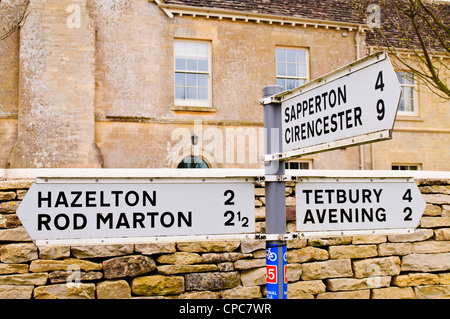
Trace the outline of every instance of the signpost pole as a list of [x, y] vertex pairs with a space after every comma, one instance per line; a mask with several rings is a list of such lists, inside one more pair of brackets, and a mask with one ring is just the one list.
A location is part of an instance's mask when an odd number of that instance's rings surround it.
[[[285, 188], [285, 183], [283, 179], [277, 179], [285, 174], [284, 161], [273, 160], [265, 163], [265, 174], [266, 178], [265, 187], [266, 209], [266, 234], [286, 234], [286, 229]], [[266, 242], [267, 299], [287, 299], [286, 260], [286, 241], [280, 240]], [[281, 110], [281, 103], [269, 103], [264, 106], [265, 150], [266, 154], [277, 153], [281, 152]], [[263, 88], [264, 99], [282, 91], [282, 87], [278, 86], [267, 86]]]

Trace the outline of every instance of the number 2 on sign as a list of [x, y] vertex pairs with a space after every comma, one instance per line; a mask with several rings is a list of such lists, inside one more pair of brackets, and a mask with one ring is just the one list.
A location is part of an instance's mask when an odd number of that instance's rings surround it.
[[[409, 207], [405, 207], [403, 211], [406, 215], [404, 218], [404, 221], [412, 221], [411, 214], [412, 216], [412, 209]], [[407, 189], [407, 190], [403, 196], [402, 199], [403, 200], [410, 202], [412, 201], [411, 190], [412, 189]]]
[[[224, 223], [225, 226], [235, 226], [235, 222], [234, 221], [235, 217], [237, 214], [237, 219], [239, 222], [243, 222], [242, 227], [249, 227], [248, 225], [249, 221], [248, 217], [241, 217], [241, 213], [239, 210], [236, 215], [235, 213], [236, 212], [229, 210], [224, 213], [224, 217], [228, 219]], [[234, 191], [230, 190], [226, 190], [223, 195], [227, 198], [223, 204], [227, 206], [231, 206], [235, 205], [234, 199], [235, 195]]]

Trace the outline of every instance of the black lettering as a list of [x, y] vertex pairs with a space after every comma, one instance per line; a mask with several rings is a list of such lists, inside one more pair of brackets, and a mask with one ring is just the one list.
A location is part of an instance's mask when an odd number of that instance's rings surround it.
[[316, 209], [316, 214], [318, 218], [319, 223], [323, 223], [325, 219], [327, 209], [323, 209], [321, 214], [319, 209]]
[[359, 125], [362, 126], [362, 122], [361, 118], [362, 114], [362, 111], [360, 107], [355, 107], [354, 112], [355, 120], [354, 125], [355, 127]]
[[309, 107], [309, 115], [315, 114], [314, 113], [313, 104], [314, 98], [310, 98], [308, 101]]
[[351, 112], [352, 114], [352, 109], [347, 109], [345, 113], [346, 117], [346, 128], [352, 128], [353, 126], [351, 120], [352, 122]]
[[302, 140], [305, 140], [306, 139], [306, 135], [305, 124], [304, 122], [302, 123], [301, 124], [301, 136]]
[[58, 196], [54, 207], [60, 207], [58, 206], [63, 205], [65, 207], [69, 207], [66, 197], [64, 192], [63, 191], [58, 193]]
[[305, 117], [305, 113], [308, 107], [308, 100], [307, 102], [306, 100], [302, 102], [302, 109], [303, 117]]
[[323, 119], [324, 123], [324, 134], [328, 134], [329, 132], [328, 128], [329, 124], [328, 122], [329, 116], [325, 116]]
[[119, 207], [119, 195], [124, 193], [122, 192], [124, 191], [111, 191], [111, 194], [115, 195], [115, 206], [118, 207]]
[[338, 223], [337, 216], [337, 209], [329, 209], [329, 223]]
[[347, 214], [346, 210], [342, 208], [340, 210], [341, 221], [342, 223], [344, 219], [344, 215], [345, 217], [346, 221], [351, 223], [352, 221], [352, 217], [351, 208], [349, 214]]
[[307, 122], [307, 129], [308, 133], [307, 134], [308, 138], [313, 137], [314, 137], [315, 133], [314, 129], [314, 125], [313, 122]]
[[140, 228], [145, 228], [143, 222], [145, 219], [145, 215], [142, 213], [136, 212], [134, 213], [133, 214], [133, 227], [135, 230], [138, 226], [139, 223]]
[[[70, 220], [68, 216], [65, 214], [57, 214], [54, 219], [54, 223], [55, 227], [59, 230], [64, 230], [68, 228], [70, 224]], [[63, 224], [60, 224], [60, 220], [62, 219], [63, 220]]]
[[319, 95], [315, 96], [315, 110], [316, 114], [317, 112], [321, 112], [322, 111], [321, 108], [321, 97], [322, 96]]
[[304, 191], [302, 192], [306, 194], [306, 204], [309, 204], [310, 202], [309, 197], [309, 193], [310, 195], [313, 191], [314, 190], [309, 190], [310, 189], [306, 190], [302, 190]]
[[330, 119], [331, 121], [332, 127], [331, 125], [330, 131], [332, 132], [336, 132], [337, 128], [337, 124], [336, 119], [337, 115], [336, 114], [332, 114]]
[[287, 128], [285, 132], [285, 141], [288, 145], [291, 141], [289, 136], [290, 134], [290, 130], [292, 129], [288, 128]]
[[329, 104], [332, 109], [336, 104], [336, 93], [334, 89], [329, 92]]
[[47, 202], [47, 207], [51, 207], [51, 192], [48, 192], [48, 196], [46, 197], [42, 197], [42, 193], [40, 190], [38, 193], [38, 208], [41, 208], [42, 206], [42, 202]]
[[116, 229], [118, 229], [123, 226], [127, 228], [130, 228], [130, 226], [129, 224], [125, 213], [120, 213], [118, 221], [116, 227]]
[[376, 189], [373, 189], [374, 195], [375, 193], [377, 203], [380, 203], [380, 198], [382, 191], [382, 189], [379, 189], [378, 193]]
[[104, 198], [104, 191], [100, 191], [100, 207], [110, 207], [110, 203], [105, 203]]
[[302, 106], [301, 103], [297, 103], [296, 108], [296, 112], [297, 118], [300, 118]]
[[312, 213], [310, 209], [307, 209], [303, 223], [304, 224], [308, 223], [309, 222], [313, 223], [314, 225], [315, 223], [315, 221]]
[[155, 227], [155, 216], [157, 216], [160, 214], [157, 212], [147, 212], [147, 216], [150, 216], [151, 220], [150, 221], [150, 227], [153, 228]]
[[331, 194], [334, 193], [334, 189], [327, 189], [323, 191], [326, 191], [324, 192], [328, 194], [328, 203], [332, 203], [332, 198]]
[[289, 114], [289, 109], [288, 106], [285, 110], [285, 123], [288, 123], [290, 121]]
[[297, 124], [294, 128], [294, 141], [299, 141], [300, 139], [299, 134], [300, 128]]
[[[346, 98], [346, 85], [343, 86], [343, 92], [341, 88], [342, 87], [338, 87], [338, 104], [341, 105], [341, 103], [346, 103], [347, 99]], [[341, 98], [342, 100], [342, 102], [341, 102]]]
[[327, 95], [328, 97], [328, 92], [326, 92], [322, 94], [322, 98], [324, 103], [324, 110], [326, 110], [327, 106], [326, 101]]
[[[358, 189], [354, 190], [350, 189], [349, 192], [349, 199], [351, 203], [357, 203], [359, 200], [359, 191]], [[354, 196], [351, 195], [353, 194]]]
[[95, 197], [91, 197], [91, 195], [95, 195], [97, 193], [94, 191], [87, 191], [86, 194], [86, 207], [97, 207], [96, 203], [90, 203], [94, 201], [95, 201], [96, 198]]
[[337, 189], [336, 192], [337, 199], [337, 203], [346, 203], [347, 199], [346, 197], [346, 193], [345, 190], [341, 189]]
[[[73, 215], [74, 225], [74, 230], [80, 230], [85, 228], [87, 224], [87, 219], [85, 215], [76, 213]], [[79, 222], [81, 219], [81, 225]]]
[[362, 192], [362, 199], [363, 203], [369, 202], [367, 203], [372, 203], [371, 198], [370, 200], [371, 194], [371, 190], [367, 189], [363, 189]]
[[102, 222], [105, 226], [108, 222], [109, 225], [108, 228], [111, 229], [113, 228], [113, 217], [112, 213], [109, 213], [105, 216], [104, 216], [100, 213], [97, 214], [96, 228], [99, 229], [101, 228], [101, 224]]
[[317, 136], [321, 136], [322, 134], [322, 130], [321, 128], [319, 132], [318, 126], [319, 122], [320, 122], [319, 128], [322, 124], [322, 119], [320, 118], [319, 117], [316, 121], [316, 126], [315, 124], [316, 132]]
[[315, 190], [314, 195], [315, 193], [315, 204], [324, 204], [324, 203], [322, 199], [322, 195], [323, 191], [321, 190]]
[[70, 207], [82, 207], [82, 204], [81, 203], [77, 203], [77, 201], [78, 201], [82, 194], [82, 192], [80, 191], [73, 191], [72, 190], [71, 195], [75, 195], [75, 197], [72, 201]]
[[339, 116], [340, 124], [339, 129], [342, 130], [343, 128], [343, 115], [346, 113], [343, 111], [339, 112], [337, 115]]
[[293, 104], [291, 107], [291, 121], [294, 120], [296, 120], [296, 115], [295, 110]]
[[[133, 191], [129, 191], [125, 196], [125, 201], [128, 206], [133, 207], [137, 205], [139, 201], [139, 196], [137, 192]], [[131, 193], [134, 197], [134, 202], [130, 201], [130, 195]]]
[[378, 208], [376, 211], [376, 219], [381, 222], [385, 222], [386, 221], [386, 217], [385, 210], [384, 208]]
[[188, 227], [192, 227], [192, 213], [190, 210], [188, 213], [187, 219], [186, 217], [182, 212], [178, 212], [178, 227], [182, 227], [182, 221]]
[[362, 208], [362, 214], [361, 212], [362, 218], [362, 222], [366, 221], [366, 217], [368, 221], [373, 222], [373, 208], [371, 208], [370, 207], [369, 212], [364, 208]]
[[40, 231], [44, 228], [42, 227], [45, 226], [46, 230], [51, 230], [49, 224], [51, 220], [51, 219], [50, 215], [46, 214], [38, 214], [38, 231]]
[[[167, 228], [171, 227], [174, 223], [175, 219], [173, 214], [169, 212], [166, 212], [162, 214], [160, 220], [162, 226], [166, 228]], [[166, 222], [166, 218], [168, 215], [169, 222]]]

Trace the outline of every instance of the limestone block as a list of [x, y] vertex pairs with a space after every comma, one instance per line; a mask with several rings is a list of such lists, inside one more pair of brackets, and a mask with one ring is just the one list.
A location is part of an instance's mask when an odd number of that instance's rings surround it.
[[422, 194], [423, 197], [426, 203], [435, 204], [440, 204], [438, 205], [446, 204], [450, 204], [450, 194]]
[[6, 274], [21, 273], [27, 273], [28, 271], [28, 265], [26, 264], [4, 264], [0, 263], [0, 275]]
[[97, 284], [97, 299], [126, 299], [131, 298], [131, 290], [129, 284], [124, 280], [116, 280], [114, 281], [107, 281], [101, 282]]
[[159, 266], [157, 267], [158, 273], [164, 275], [168, 275], [190, 273], [205, 272], [216, 271], [218, 270], [218, 266], [214, 264], [205, 264], [185, 265], [179, 264], [177, 265], [169, 265]]
[[422, 286], [414, 287], [415, 295], [416, 293], [417, 298], [422, 299], [449, 299], [450, 297], [450, 285], [441, 285], [437, 286], [436, 285], [432, 286]]
[[400, 256], [407, 255], [412, 253], [412, 244], [410, 243], [384, 243], [379, 245], [378, 246], [378, 252], [380, 256], [394, 256], [392, 255]]
[[22, 242], [31, 241], [31, 239], [23, 226], [19, 227], [10, 229], [0, 229], [0, 243], [1, 241], [10, 242]]
[[235, 250], [240, 246], [240, 242], [236, 241], [221, 241], [217, 242], [211, 241], [206, 242], [189, 242], [177, 243], [178, 250], [185, 252], [231, 252]]
[[354, 278], [346, 278], [330, 279], [326, 279], [325, 282], [328, 290], [333, 291], [341, 291], [358, 290], [362, 290], [370, 288], [374, 288], [389, 287], [391, 280], [390, 275], [385, 277], [374, 277], [358, 279]]
[[360, 278], [376, 276], [387, 276], [398, 275], [400, 272], [400, 258], [396, 256], [392, 256], [394, 257], [375, 258], [356, 261], [353, 261], [353, 269], [355, 273], [355, 278]]
[[139, 255], [132, 256], [117, 257], [107, 260], [103, 262], [103, 267], [104, 275], [106, 279], [111, 279], [127, 277], [134, 277], [142, 275], [150, 272], [156, 269], [156, 265], [153, 259], [147, 256]]
[[413, 254], [402, 257], [401, 271], [407, 271], [430, 272], [450, 270], [450, 253], [441, 253], [439, 254]]
[[30, 299], [32, 295], [34, 288], [32, 285], [28, 286], [5, 285], [4, 285], [0, 285], [0, 299]]
[[104, 277], [102, 272], [93, 271], [85, 272], [73, 270], [74, 271], [54, 271], [49, 273], [49, 279], [52, 284], [57, 283], [75, 283], [83, 281], [87, 281], [98, 280]]
[[238, 286], [238, 287], [220, 292], [220, 295], [222, 299], [254, 299], [261, 298], [262, 296], [261, 289], [259, 286], [249, 287]]
[[434, 232], [430, 229], [417, 229], [414, 233], [410, 234], [394, 235], [389, 235], [388, 238], [389, 242], [410, 242], [423, 241], [428, 239], [432, 237]]
[[185, 290], [185, 284], [184, 277], [180, 276], [167, 276], [156, 275], [150, 276], [138, 277], [133, 279], [131, 285], [131, 290], [133, 294], [143, 296], [159, 296], [179, 294], [183, 293]]
[[308, 245], [313, 246], [328, 246], [343, 245], [347, 245], [352, 243], [352, 237], [347, 237], [341, 236], [343, 237], [325, 238], [318, 238], [308, 239]]
[[440, 273], [439, 275], [438, 273], [439, 283], [439, 284], [446, 285], [450, 285], [450, 273]]
[[421, 254], [424, 253], [432, 253], [430, 254], [439, 253], [450, 252], [450, 241], [427, 241], [425, 242], [419, 242], [415, 243], [412, 245], [412, 249], [413, 253]]
[[172, 253], [176, 252], [176, 244], [174, 243], [149, 243], [147, 244], [135, 244], [135, 251], [141, 253], [145, 255], [159, 254], [166, 253]]
[[429, 273], [412, 273], [405, 275], [401, 275], [395, 276], [392, 282], [393, 285], [401, 287], [415, 286], [424, 285], [430, 285], [439, 284], [439, 279], [438, 275]]
[[265, 285], [266, 283], [266, 268], [264, 267], [260, 268], [248, 270], [243, 270], [241, 273], [241, 279], [242, 283], [244, 286], [248, 286]]
[[16, 198], [16, 192], [10, 191], [9, 192], [5, 191], [0, 191], [0, 201], [8, 201], [12, 200]]
[[1, 261], [5, 263], [21, 263], [30, 261], [38, 259], [37, 247], [32, 243], [23, 243], [19, 244], [10, 244], [1, 246], [0, 252], [1, 256]]
[[265, 241], [255, 240], [251, 241], [243, 241], [241, 244], [241, 252], [244, 254], [250, 253], [257, 250], [263, 249], [267, 248], [264, 246], [266, 245]]
[[420, 227], [425, 228], [429, 228], [446, 227], [450, 227], [450, 217], [422, 217], [420, 223]]
[[288, 263], [287, 266], [287, 272], [288, 282], [294, 282], [299, 280], [301, 276], [302, 272], [302, 264], [296, 264]]
[[431, 204], [426, 204], [426, 207], [423, 213], [423, 216], [440, 216], [442, 212], [442, 210], [440, 206]]
[[0, 181], [0, 190], [7, 190], [22, 189], [26, 189], [30, 188], [34, 181], [35, 180], [7, 180], [5, 181]]
[[62, 271], [66, 271], [70, 267], [84, 271], [94, 271], [102, 269], [102, 264], [92, 262], [88, 261], [69, 258], [70, 259], [58, 260], [33, 260], [30, 265], [29, 270], [32, 272], [39, 272], [58, 271], [58, 270]]
[[12, 213], [16, 212], [16, 211], [19, 206], [21, 202], [22, 201], [7, 201], [5, 202], [1, 202], [0, 205], [0, 212], [5, 213]]
[[306, 280], [323, 279], [329, 278], [348, 277], [352, 277], [353, 273], [350, 259], [340, 259], [338, 260], [331, 260], [319, 262], [309, 263], [303, 264], [303, 272], [301, 276], [302, 280]]
[[371, 290], [368, 289], [364, 290], [355, 291], [335, 292], [327, 292], [317, 295], [317, 299], [370, 299], [370, 291]]
[[301, 281], [294, 283], [288, 284], [288, 297], [291, 298], [295, 298], [300, 297], [306, 294], [307, 295], [312, 295], [322, 293], [326, 291], [326, 287], [324, 283], [320, 280], [313, 280], [309, 281]]
[[194, 273], [185, 275], [186, 286], [186, 290], [218, 290], [229, 289], [234, 288], [240, 285], [240, 276], [238, 272], [211, 272], [207, 273]]
[[307, 247], [296, 250], [288, 250], [287, 253], [287, 261], [290, 263], [302, 263], [311, 261], [324, 260], [325, 260], [329, 258], [329, 254], [327, 250], [309, 246]]
[[60, 284], [45, 286], [41, 286], [34, 289], [34, 298], [37, 299], [95, 299], [95, 284], [91, 283], [87, 284]]
[[376, 244], [385, 243], [387, 240], [387, 236], [385, 235], [360, 235], [358, 236], [354, 236], [352, 240], [352, 244]]
[[71, 246], [71, 251], [73, 255], [77, 258], [93, 258], [106, 257], [119, 256], [131, 254], [134, 252], [134, 245], [130, 244], [124, 245], [99, 245], [77, 246]]
[[22, 225], [19, 219], [16, 214], [0, 214], [0, 229], [5, 229], [14, 228], [18, 227]]
[[233, 252], [229, 253], [208, 253], [202, 254], [202, 256], [203, 262], [208, 263], [232, 262], [234, 262], [240, 259], [243, 255], [244, 254], [236, 252]]
[[445, 240], [449, 241], [450, 239], [450, 228], [444, 228], [440, 229], [435, 229], [434, 232], [435, 233], [434, 238], [436, 240]]
[[387, 288], [373, 289], [372, 292], [371, 298], [374, 299], [415, 299], [415, 294], [412, 288], [410, 287], [401, 288], [399, 287], [389, 287]]
[[202, 258], [199, 254], [195, 253], [179, 252], [177, 252], [172, 254], [162, 255], [161, 256], [157, 258], [157, 262], [164, 264], [185, 265], [200, 263], [204, 260]]
[[38, 285], [36, 286], [44, 285], [47, 281], [48, 277], [48, 273], [27, 273], [25, 274], [16, 274], [4, 275], [0, 276], [0, 285]]
[[264, 259], [243, 259], [236, 261], [234, 264], [234, 268], [237, 270], [249, 269], [256, 268], [264, 267], [266, 264], [266, 260]]
[[348, 258], [352, 259], [365, 258], [374, 257], [378, 255], [377, 249], [377, 245], [343, 245], [341, 246], [330, 246], [329, 249], [330, 258], [333, 259], [348, 259]]
[[68, 246], [40, 246], [39, 248], [38, 246], [39, 254], [39, 259], [49, 259], [47, 260], [58, 259], [66, 258], [70, 257], [70, 247]]

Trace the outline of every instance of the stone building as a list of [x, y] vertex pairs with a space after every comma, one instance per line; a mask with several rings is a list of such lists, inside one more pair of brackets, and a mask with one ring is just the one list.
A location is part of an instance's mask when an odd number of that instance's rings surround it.
[[[243, 1], [189, 0], [29, 0], [27, 14], [19, 29], [0, 43], [0, 168], [92, 167], [117, 168], [235, 167], [262, 168], [259, 158], [264, 149], [263, 106], [258, 103], [265, 85], [278, 84], [291, 88], [365, 56], [376, 48], [367, 35], [367, 24], [352, 14], [348, 2], [341, 0], [314, 1], [250, 0]], [[404, 73], [398, 73], [404, 94], [391, 141], [353, 147], [305, 157], [298, 162], [289, 164], [289, 168], [340, 169], [403, 169], [450, 170], [450, 129], [449, 102], [439, 101], [422, 83]], [[26, 8], [26, 1], [2, 0], [3, 21], [14, 20]]]

